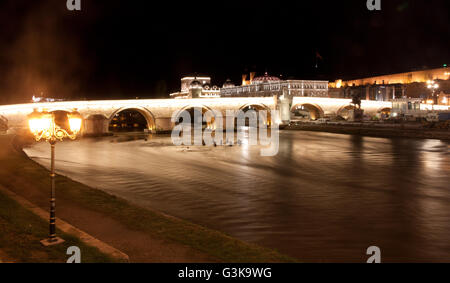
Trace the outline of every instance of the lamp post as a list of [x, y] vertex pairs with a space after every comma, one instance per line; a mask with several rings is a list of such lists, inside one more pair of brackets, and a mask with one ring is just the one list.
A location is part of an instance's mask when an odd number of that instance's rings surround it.
[[64, 240], [56, 236], [56, 221], [55, 210], [56, 206], [55, 187], [55, 145], [57, 140], [63, 141], [62, 140], [67, 137], [74, 140], [81, 129], [82, 119], [81, 115], [77, 111], [67, 114], [69, 125], [69, 129], [64, 129], [55, 124], [55, 117], [53, 113], [45, 112], [39, 112], [35, 110], [30, 114], [28, 116], [28, 121], [30, 130], [34, 136], [36, 141], [44, 140], [50, 143], [51, 147], [51, 168], [50, 173], [51, 183], [50, 206], [49, 235], [48, 239], [41, 240], [41, 243], [45, 246], [55, 245], [64, 242]]
[[439, 85], [433, 81], [427, 81], [427, 87], [428, 89], [432, 89], [432, 96], [433, 102], [434, 104], [438, 104], [437, 97], [435, 95], [436, 90], [439, 88]]

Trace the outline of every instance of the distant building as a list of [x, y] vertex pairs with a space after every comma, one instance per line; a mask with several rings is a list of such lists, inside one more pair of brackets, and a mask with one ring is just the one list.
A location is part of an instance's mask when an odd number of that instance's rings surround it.
[[[434, 93], [442, 91], [446, 92], [450, 91], [450, 69], [446, 68], [441, 68], [410, 72], [371, 77], [346, 81], [338, 80], [329, 83], [329, 89], [330, 97], [339, 98], [349, 98], [358, 93], [362, 99], [382, 101], [390, 101], [403, 98], [420, 98], [425, 100], [436, 94]], [[429, 89], [430, 82], [436, 83], [439, 89]]]
[[181, 89], [179, 92], [171, 93], [170, 96], [172, 98], [184, 99], [189, 98], [205, 98], [220, 97], [220, 91], [219, 87], [215, 86], [216, 85], [211, 86], [211, 77], [185, 77], [181, 79]]
[[327, 97], [328, 97], [328, 81], [302, 80], [283, 80], [274, 76], [270, 76], [267, 72], [262, 76], [256, 78], [252, 72], [248, 82], [244, 74], [243, 79], [243, 83], [241, 86], [225, 85], [220, 91], [220, 97], [248, 97], [254, 96], [259, 97], [279, 95], [285, 93], [291, 96]]
[[366, 78], [361, 79], [349, 80], [345, 81], [339, 80], [333, 83], [330, 83], [330, 87], [335, 87], [339, 84], [343, 86], [355, 86], [378, 85], [389, 85], [402, 84], [421, 83], [425, 83], [431, 80], [450, 80], [450, 70], [447, 68], [438, 68], [436, 69], [431, 69], [419, 71], [414, 71], [387, 75], [377, 76]]
[[31, 102], [36, 103], [45, 102], [49, 102], [64, 101], [64, 99], [57, 99], [53, 98], [39, 97], [33, 96]]
[[251, 73], [249, 81], [244, 74], [241, 86], [237, 86], [229, 79], [223, 84], [222, 88], [210, 85], [211, 77], [185, 77], [181, 79], [181, 91], [170, 94], [170, 98], [201, 98], [224, 97], [250, 97], [254, 96], [259, 97], [281, 95], [286, 94], [290, 96], [327, 97], [328, 97], [328, 81], [302, 80], [282, 80], [275, 76], [271, 76], [266, 73], [262, 76], [256, 77], [255, 73]]
[[403, 117], [415, 119], [416, 118], [427, 118], [430, 114], [443, 113], [449, 113], [449, 105], [442, 105], [434, 104], [434, 100], [429, 100], [423, 101], [422, 99], [414, 98], [402, 98], [400, 99], [396, 99], [392, 101], [392, 106], [391, 115], [394, 117]]

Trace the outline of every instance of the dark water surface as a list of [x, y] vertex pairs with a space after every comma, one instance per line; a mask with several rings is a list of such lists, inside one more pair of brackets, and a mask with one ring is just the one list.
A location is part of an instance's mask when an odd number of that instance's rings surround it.
[[[307, 262], [352, 261], [363, 262], [367, 259], [366, 250], [371, 244], [381, 247], [382, 261], [450, 261], [450, 166], [449, 143], [437, 140], [389, 139], [311, 132], [281, 131], [280, 136], [280, 147], [278, 155], [271, 157], [260, 157], [260, 148], [245, 145], [230, 147], [176, 147], [171, 145], [170, 137], [152, 137], [147, 141], [122, 136], [58, 143], [56, 148], [57, 172], [78, 181], [124, 198], [141, 205], [220, 230], [240, 239], [273, 248]], [[43, 142], [25, 150], [28, 155], [41, 164], [49, 166], [49, 146]]]

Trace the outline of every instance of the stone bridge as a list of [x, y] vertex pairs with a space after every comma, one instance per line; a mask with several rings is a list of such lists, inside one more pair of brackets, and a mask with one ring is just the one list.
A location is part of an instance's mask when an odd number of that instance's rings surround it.
[[[332, 117], [337, 115], [341, 115], [346, 110], [352, 108], [351, 103], [351, 99], [323, 98], [319, 97], [293, 97], [291, 107], [291, 111], [300, 106], [304, 106], [311, 111], [315, 111], [318, 116], [317, 118], [324, 117]], [[390, 111], [392, 108], [392, 102], [383, 101], [365, 100], [361, 100], [361, 107], [364, 111], [364, 115], [365, 114], [372, 116], [383, 111]]]
[[[173, 113], [195, 107], [210, 110], [220, 111], [225, 120], [228, 110], [236, 112], [241, 109], [251, 106], [258, 109], [279, 110], [279, 116], [271, 119], [278, 123], [284, 123], [289, 122], [292, 112], [296, 107], [303, 106], [316, 112], [319, 117], [339, 115], [340, 111], [350, 106], [351, 99], [340, 99], [313, 97], [294, 97], [289, 99], [274, 97], [245, 97], [223, 98], [177, 99], [151, 99], [117, 100], [77, 101], [72, 101], [7, 105], [0, 106], [0, 115], [7, 120], [9, 129], [27, 128], [27, 115], [35, 109], [50, 111], [65, 111], [69, 112], [76, 110], [83, 116], [84, 120], [83, 134], [99, 134], [108, 132], [109, 124], [116, 114], [125, 110], [134, 110], [140, 113], [146, 118], [149, 130], [156, 132], [170, 131], [174, 125], [171, 120]], [[391, 107], [391, 102], [362, 101], [362, 108], [369, 114], [374, 114]], [[224, 128], [227, 125], [224, 120]]]

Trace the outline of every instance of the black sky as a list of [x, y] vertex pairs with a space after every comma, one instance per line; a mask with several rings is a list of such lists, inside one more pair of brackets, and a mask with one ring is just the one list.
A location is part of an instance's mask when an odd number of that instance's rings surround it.
[[[450, 62], [449, 42], [450, 34], [450, 0], [382, 0], [382, 11], [367, 11], [366, 0], [329, 1], [205, 1], [157, 1], [130, 1], [82, 0], [82, 11], [67, 11], [65, 0], [12, 0], [0, 2], [0, 103], [23, 102], [42, 92], [47, 96], [70, 98], [91, 98], [166, 97], [169, 92], [178, 90], [180, 77], [196, 73], [210, 75], [214, 84], [220, 85], [228, 78], [239, 84], [241, 74], [246, 71], [267, 72], [287, 78], [333, 80], [337, 78], [353, 78], [441, 66]], [[323, 57], [315, 69], [316, 51]]]

